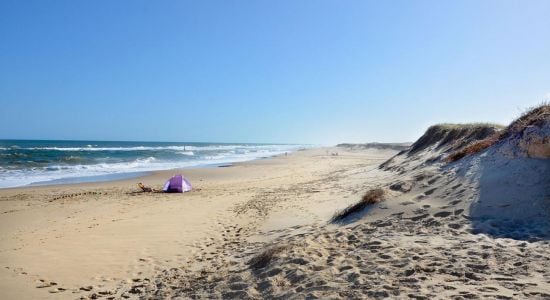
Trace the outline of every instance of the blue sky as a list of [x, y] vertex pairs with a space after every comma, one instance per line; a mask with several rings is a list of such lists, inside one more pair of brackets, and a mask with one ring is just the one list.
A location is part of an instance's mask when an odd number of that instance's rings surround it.
[[2, 1], [0, 8], [0, 138], [250, 142], [316, 143], [413, 141], [431, 124], [439, 122], [466, 122], [479, 121], [508, 123], [524, 109], [550, 97], [550, 1], [164, 1]]

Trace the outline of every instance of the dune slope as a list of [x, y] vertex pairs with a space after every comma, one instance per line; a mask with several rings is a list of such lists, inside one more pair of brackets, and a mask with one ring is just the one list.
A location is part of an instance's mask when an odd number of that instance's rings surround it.
[[[209, 261], [165, 270], [152, 277], [121, 286], [114, 294], [121, 297], [144, 298], [186, 297], [195, 298], [338, 298], [361, 299], [367, 298], [462, 299], [487, 298], [491, 299], [550, 298], [550, 268], [549, 195], [550, 161], [547, 154], [549, 145], [547, 105], [523, 116], [506, 128], [486, 124], [464, 125], [441, 125], [432, 127], [413, 145], [376, 168], [364, 168], [360, 166], [340, 172], [336, 182], [340, 189], [357, 188], [356, 182], [364, 181], [363, 192], [373, 188], [382, 188], [385, 196], [333, 223], [329, 222], [299, 225], [273, 232], [257, 232], [256, 235], [273, 237], [259, 241], [252, 238], [253, 234], [244, 239], [219, 247]], [[449, 159], [454, 153], [468, 149], [460, 158]], [[479, 142], [487, 143], [486, 147], [467, 148]]]

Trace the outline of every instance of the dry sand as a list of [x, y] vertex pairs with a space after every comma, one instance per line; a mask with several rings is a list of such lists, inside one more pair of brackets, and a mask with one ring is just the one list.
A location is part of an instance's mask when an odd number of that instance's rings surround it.
[[[401, 152], [360, 147], [306, 150], [280, 157], [239, 164], [226, 168], [184, 170], [196, 189], [188, 194], [132, 194], [136, 180], [103, 183], [1, 190], [1, 298], [131, 298], [162, 299], [171, 298], [288, 299], [343, 298], [347, 299], [382, 298], [425, 299], [550, 299], [550, 159], [535, 158], [510, 151], [512, 142], [507, 140], [480, 154], [467, 157], [455, 163], [446, 163], [443, 158], [460, 143], [465, 145], [490, 135], [459, 129], [461, 136], [446, 127], [435, 136], [425, 136], [407, 150]], [[384, 189], [385, 200], [334, 224], [329, 221], [335, 212], [357, 202], [367, 190], [375, 187]], [[158, 187], [172, 172], [162, 172], [139, 180]], [[541, 144], [544, 149], [550, 145], [543, 139]], [[465, 131], [470, 140], [463, 140]]]
[[[137, 181], [159, 188], [174, 171], [159, 172], [147, 177], [122, 181], [8, 189], [0, 190], [0, 299], [77, 298], [94, 293], [113, 291], [123, 283], [132, 283], [134, 279], [151, 277], [167, 268], [184, 266], [189, 262], [207, 262], [218, 255], [218, 251], [227, 245], [240, 243], [247, 238], [258, 241], [267, 241], [273, 238], [262, 234], [263, 231], [282, 230], [296, 225], [324, 224], [336, 208], [345, 206], [354, 201], [357, 194], [365, 190], [365, 181], [342, 181], [347, 174], [366, 169], [374, 169], [396, 151], [371, 151], [347, 152], [341, 149], [313, 149], [275, 158], [237, 164], [231, 167], [182, 170], [194, 185], [194, 191], [184, 194], [135, 194]], [[340, 152], [337, 157], [329, 154], [336, 151]]]

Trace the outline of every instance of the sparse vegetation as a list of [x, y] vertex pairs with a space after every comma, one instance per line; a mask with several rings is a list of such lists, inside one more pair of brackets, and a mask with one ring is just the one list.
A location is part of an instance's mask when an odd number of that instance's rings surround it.
[[272, 246], [268, 248], [262, 252], [252, 257], [248, 263], [249, 264], [251, 268], [258, 269], [263, 268], [269, 264], [276, 255], [288, 249], [288, 248], [287, 244], [283, 246]]
[[503, 129], [507, 126], [505, 126], [500, 124], [492, 123], [474, 122], [476, 123], [442, 123], [431, 126], [432, 127], [437, 127], [441, 130], [462, 129], [479, 129], [489, 127]]
[[451, 153], [446, 159], [447, 161], [452, 162], [457, 161], [466, 156], [480, 152], [499, 142], [505, 138], [522, 134], [526, 127], [534, 125], [541, 126], [544, 122], [548, 122], [550, 119], [550, 106], [547, 102], [542, 104], [534, 108], [529, 109], [518, 118], [508, 125], [504, 130], [496, 132], [493, 134], [481, 140], [472, 143]]
[[490, 136], [504, 128], [502, 125], [486, 123], [472, 123], [470, 124], [441, 124], [430, 126], [422, 137], [421, 137], [413, 144], [408, 152], [409, 155], [414, 154], [431, 146], [437, 145], [438, 150], [447, 145], [452, 150], [461, 148], [474, 141], [482, 140]]
[[332, 223], [337, 223], [342, 221], [352, 214], [359, 212], [366, 208], [367, 206], [381, 202], [384, 198], [385, 193], [383, 189], [379, 188], [375, 188], [368, 191], [364, 194], [361, 200], [357, 203], [347, 207], [344, 209], [335, 213], [331, 220]]
[[371, 143], [357, 144], [353, 144], [347, 143], [339, 144], [335, 147], [347, 148], [352, 150], [369, 149], [377, 149], [384, 150], [389, 149], [399, 151], [405, 150], [409, 148], [411, 144], [412, 143], [380, 143], [375, 142]]
[[464, 157], [468, 155], [480, 152], [486, 149], [495, 144], [499, 141], [502, 134], [501, 132], [498, 132], [480, 141], [474, 142], [469, 145], [454, 152], [449, 155], [446, 159], [449, 162], [453, 162], [459, 160]]
[[533, 125], [537, 126], [541, 126], [545, 122], [550, 122], [550, 103], [544, 102], [538, 106], [530, 109], [525, 112], [518, 118], [512, 122], [507, 127], [504, 132], [502, 138], [515, 135], [520, 134], [524, 131], [526, 127]]

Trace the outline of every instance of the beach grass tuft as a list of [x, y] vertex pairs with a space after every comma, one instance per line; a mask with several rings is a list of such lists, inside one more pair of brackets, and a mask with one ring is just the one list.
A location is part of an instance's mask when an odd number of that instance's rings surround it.
[[384, 198], [385, 193], [382, 188], [376, 188], [370, 190], [365, 193], [360, 201], [355, 204], [349, 206], [340, 211], [336, 212], [331, 219], [331, 223], [336, 223], [341, 222], [351, 215], [359, 212], [366, 208], [367, 206], [381, 202]]

